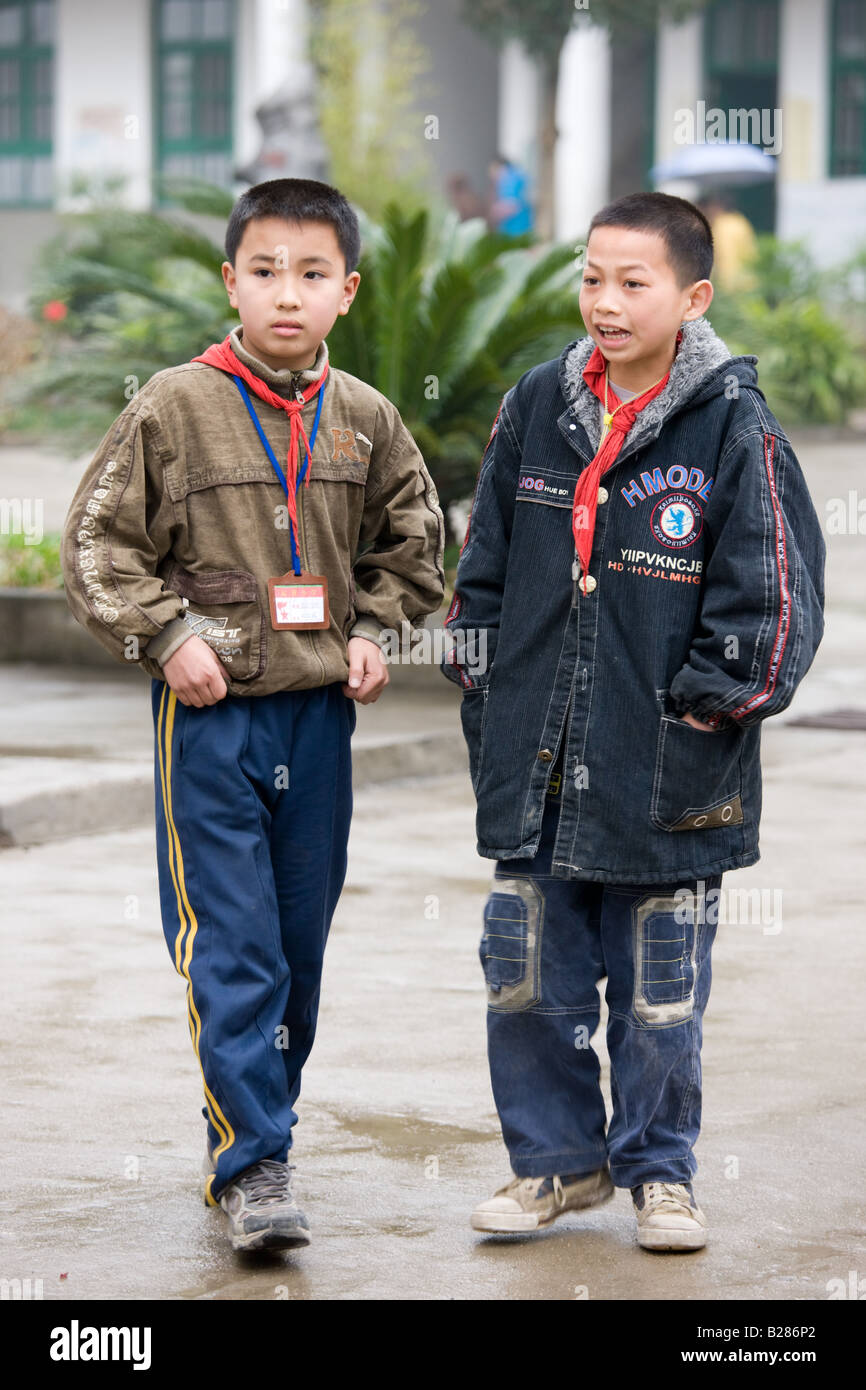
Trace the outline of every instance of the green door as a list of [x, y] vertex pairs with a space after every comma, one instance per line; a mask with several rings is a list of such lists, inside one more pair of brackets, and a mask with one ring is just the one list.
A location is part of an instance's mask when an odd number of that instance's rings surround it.
[[[705, 13], [704, 32], [704, 63], [707, 112], [716, 107], [727, 113], [731, 111], [756, 111], [758, 116], [735, 129], [728, 120], [728, 139], [749, 139], [751, 143], [769, 145], [780, 133], [777, 116], [779, 19], [779, 0], [712, 0]], [[757, 232], [773, 232], [775, 228], [775, 179], [751, 187], [726, 189], [735, 207], [745, 215]]]

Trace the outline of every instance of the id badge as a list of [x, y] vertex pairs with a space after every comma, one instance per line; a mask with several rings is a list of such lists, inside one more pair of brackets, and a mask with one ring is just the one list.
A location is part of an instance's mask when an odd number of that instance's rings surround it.
[[302, 573], [298, 575], [290, 572], [281, 577], [269, 578], [268, 585], [272, 628], [276, 630], [326, 629], [329, 625], [327, 577]]

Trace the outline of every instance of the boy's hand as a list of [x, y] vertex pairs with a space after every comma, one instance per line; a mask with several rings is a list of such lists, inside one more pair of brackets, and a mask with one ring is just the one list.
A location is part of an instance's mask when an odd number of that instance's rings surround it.
[[227, 686], [224, 667], [208, 644], [200, 637], [193, 635], [163, 664], [163, 672], [167, 682], [182, 704], [200, 707], [212, 705], [227, 696]]
[[701, 731], [715, 732], [713, 726], [698, 720], [688, 710], [682, 715], [682, 719], [691, 726]]
[[376, 643], [361, 637], [355, 637], [348, 640], [349, 682], [341, 687], [345, 696], [362, 704], [368, 704], [376, 701], [389, 681], [388, 670], [380, 648]]

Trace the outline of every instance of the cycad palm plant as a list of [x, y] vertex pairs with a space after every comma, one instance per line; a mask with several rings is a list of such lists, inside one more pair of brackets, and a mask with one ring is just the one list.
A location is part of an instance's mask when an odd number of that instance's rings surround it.
[[[36, 317], [47, 320], [39, 359], [6, 393], [13, 407], [11, 425], [34, 429], [40, 436], [59, 436], [73, 449], [91, 448], [136, 391], [158, 370], [188, 359], [225, 335], [238, 320], [227, 302], [220, 274], [223, 250], [202, 231], [173, 215], [102, 207], [92, 212], [66, 216], [61, 233], [39, 252], [30, 304]], [[233, 200], [221, 190], [204, 185], [185, 188], [179, 196], [187, 210], [227, 218]]]
[[531, 247], [528, 237], [514, 238], [489, 233], [480, 219], [462, 223], [450, 212], [436, 224], [425, 210], [405, 216], [396, 204], [388, 204], [381, 227], [362, 220], [365, 249], [360, 268], [362, 282], [350, 313], [335, 323], [328, 346], [336, 365], [372, 383], [395, 403], [418, 444], [437, 483], [443, 507], [472, 491], [480, 457], [503, 393], [529, 367], [557, 354], [582, 328], [577, 297], [574, 252], [567, 246]]
[[[443, 507], [471, 492], [481, 454], [504, 391], [529, 367], [554, 355], [582, 329], [577, 298], [577, 272], [570, 246], [534, 247], [529, 239], [490, 234], [480, 219], [462, 224], [451, 211], [434, 221], [426, 210], [405, 214], [392, 202], [379, 226], [360, 213], [363, 235], [362, 282], [349, 315], [337, 319], [327, 342], [334, 365], [374, 385], [393, 401], [416, 439], [440, 491]], [[60, 433], [73, 448], [90, 448], [135, 392], [156, 370], [187, 360], [223, 337], [238, 320], [227, 304], [220, 274], [223, 250], [204, 233], [170, 215], [106, 209], [71, 220], [69, 229], [41, 255], [32, 304], [40, 315], [52, 305], [59, 321], [48, 325], [42, 359], [17, 393], [20, 402], [38, 403], [40, 433]], [[227, 216], [232, 202], [221, 191], [198, 187], [174, 194], [188, 210]]]

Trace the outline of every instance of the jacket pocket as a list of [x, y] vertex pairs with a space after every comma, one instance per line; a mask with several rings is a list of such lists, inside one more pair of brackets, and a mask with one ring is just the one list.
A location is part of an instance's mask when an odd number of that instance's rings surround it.
[[528, 878], [496, 878], [494, 888], [488, 897], [484, 912], [484, 929], [479, 952], [486, 983], [488, 1007], [498, 1011], [525, 1010], [539, 1001], [540, 934], [543, 914], [543, 896], [534, 881]]
[[460, 710], [461, 723], [469, 754], [469, 768], [473, 789], [477, 790], [480, 772], [486, 723], [488, 690], [486, 685], [481, 688], [464, 692]]
[[253, 680], [264, 671], [267, 652], [266, 615], [260, 602], [256, 578], [252, 573], [238, 570], [191, 572], [175, 564], [164, 577], [165, 586], [189, 601], [182, 616], [196, 635], [205, 640], [225, 666], [232, 681]]
[[650, 813], [652, 823], [664, 831], [690, 831], [737, 825], [743, 823], [741, 757], [745, 732], [737, 728], [713, 731], [697, 730], [678, 717], [662, 714], [660, 723]]
[[318, 453], [313, 461], [310, 473], [311, 485], [317, 481], [342, 483], [343, 482], [366, 485], [369, 468], [369, 456], [353, 457], [353, 451], [357, 448], [350, 437], [350, 431], [334, 432], [347, 435], [346, 442], [337, 441], [335, 445], [336, 458], [327, 458]]

